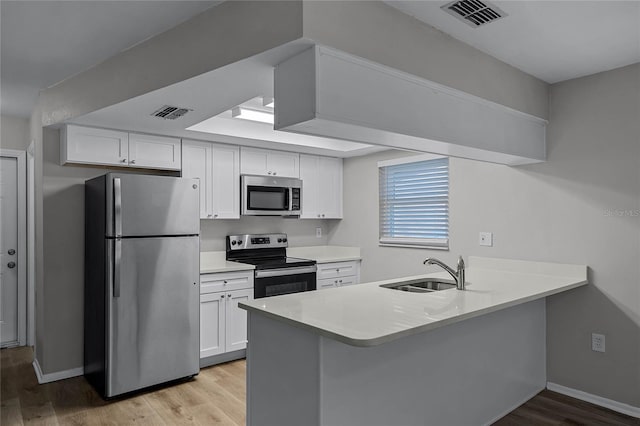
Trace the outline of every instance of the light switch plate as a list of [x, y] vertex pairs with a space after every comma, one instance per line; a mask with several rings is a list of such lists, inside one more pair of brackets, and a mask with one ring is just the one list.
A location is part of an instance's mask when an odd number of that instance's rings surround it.
[[490, 232], [480, 232], [479, 235], [479, 245], [482, 246], [489, 246], [489, 247], [493, 245], [493, 240], [492, 233]]
[[316, 238], [322, 238], [322, 228], [320, 227], [316, 227]]

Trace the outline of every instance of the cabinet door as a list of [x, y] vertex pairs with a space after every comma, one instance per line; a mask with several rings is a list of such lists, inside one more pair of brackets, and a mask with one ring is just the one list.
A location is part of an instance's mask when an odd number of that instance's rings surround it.
[[200, 188], [200, 218], [209, 218], [213, 217], [212, 209], [213, 185], [212, 148], [212, 144], [206, 142], [188, 141], [185, 140], [182, 145], [182, 177], [193, 178], [198, 178], [200, 181], [199, 190]]
[[321, 218], [341, 219], [343, 215], [342, 203], [343, 189], [343, 168], [342, 159], [326, 157], [319, 157], [319, 180], [318, 201]]
[[268, 151], [254, 148], [242, 147], [241, 150], [241, 174], [267, 175], [268, 161]]
[[213, 218], [218, 219], [240, 219], [240, 149], [236, 146], [223, 145], [213, 144]]
[[248, 301], [253, 299], [254, 289], [246, 289], [244, 290], [238, 290], [227, 292], [226, 302], [226, 351], [229, 352], [237, 350], [245, 349], [247, 344], [247, 312], [238, 307], [238, 303]]
[[90, 128], [72, 125], [67, 125], [61, 134], [61, 164], [70, 163], [77, 163], [122, 166], [128, 164], [128, 133], [119, 131]]
[[226, 319], [225, 314], [226, 296], [226, 292], [205, 294], [200, 296], [200, 358], [207, 357], [220, 354], [225, 352], [225, 343]]
[[181, 154], [180, 139], [164, 137], [130, 133], [129, 136], [129, 165], [134, 167], [145, 168], [175, 170], [180, 170], [181, 164]]
[[321, 218], [321, 215], [318, 203], [319, 197], [319, 188], [320, 184], [319, 177], [319, 163], [320, 157], [309, 155], [300, 155], [300, 178], [303, 182], [302, 193], [302, 209], [300, 218], [305, 219]]
[[319, 290], [331, 288], [336, 287], [337, 283], [337, 279], [318, 279], [317, 282], [317, 290]]
[[268, 155], [267, 174], [285, 177], [299, 178], [299, 154], [279, 151], [269, 151]]

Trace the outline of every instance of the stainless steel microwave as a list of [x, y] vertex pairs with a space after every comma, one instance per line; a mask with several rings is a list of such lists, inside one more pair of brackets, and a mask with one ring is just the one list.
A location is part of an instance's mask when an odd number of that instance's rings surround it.
[[252, 175], [241, 175], [241, 184], [242, 204], [241, 209], [242, 215], [277, 216], [299, 216], [301, 209], [302, 180], [294, 178], [272, 177]]

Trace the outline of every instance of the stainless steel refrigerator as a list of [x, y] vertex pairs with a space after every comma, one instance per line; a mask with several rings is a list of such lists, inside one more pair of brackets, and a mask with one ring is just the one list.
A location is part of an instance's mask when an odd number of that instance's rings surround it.
[[85, 376], [104, 397], [108, 398], [177, 379], [196, 375], [199, 370], [199, 181], [194, 179], [110, 173], [85, 182], [85, 273], [84, 364]]

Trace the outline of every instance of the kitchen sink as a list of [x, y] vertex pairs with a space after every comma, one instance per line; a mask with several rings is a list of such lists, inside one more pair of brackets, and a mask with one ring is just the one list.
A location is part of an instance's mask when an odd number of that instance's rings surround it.
[[456, 288], [455, 282], [451, 281], [431, 279], [419, 279], [380, 285], [380, 287], [409, 292], [420, 293], [426, 293], [449, 289]]

